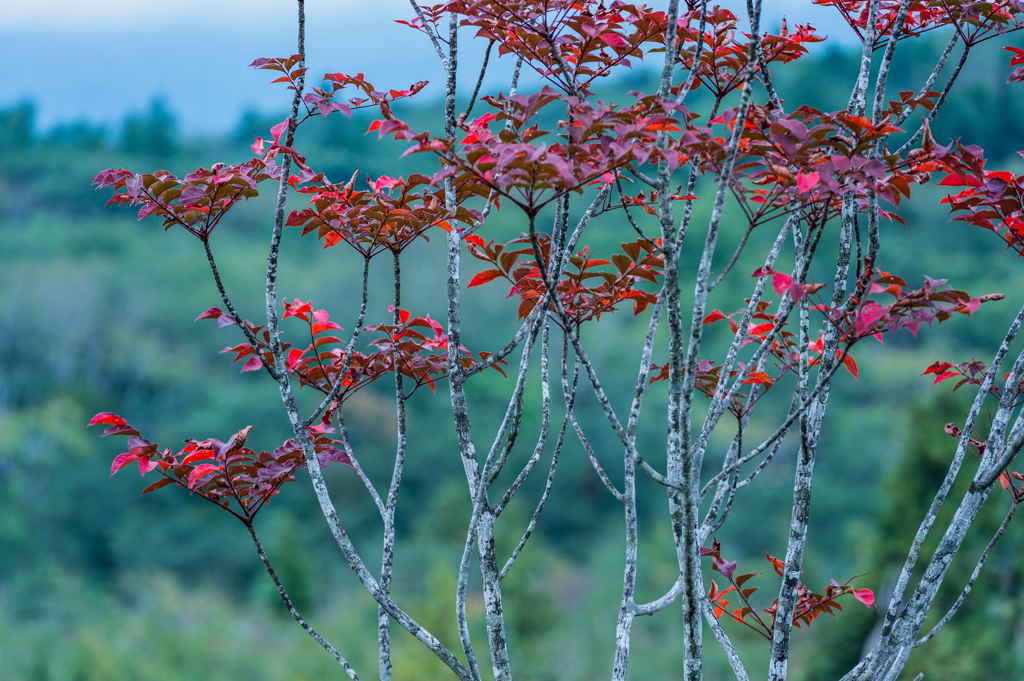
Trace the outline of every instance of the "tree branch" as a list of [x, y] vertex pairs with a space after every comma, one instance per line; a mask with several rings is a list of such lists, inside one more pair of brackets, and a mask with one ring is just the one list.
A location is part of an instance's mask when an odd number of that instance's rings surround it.
[[236, 311], [226, 293], [209, 242], [208, 234], [207, 237], [202, 239], [210, 267], [219, 293], [228, 313], [234, 320], [236, 324], [243, 332], [264, 367], [274, 380], [279, 380], [280, 378], [275, 369], [258, 350], [259, 345], [254, 335]]
[[466, 111], [463, 115], [463, 118], [468, 118], [478, 97], [487, 68], [491, 51], [496, 40], [492, 39], [488, 42], [480, 72], [475, 88]]
[[343, 656], [312, 627], [297, 611], [266, 554], [251, 522], [245, 522], [246, 526], [249, 531], [259, 556], [276, 587], [281, 598], [289, 612], [298, 624], [340, 664], [348, 675], [354, 681], [359, 681], [359, 677]]
[[943, 618], [932, 629], [929, 633], [917, 641], [913, 647], [921, 646], [931, 640], [948, 622], [956, 613], [972, 589], [990, 552], [1001, 537], [1013, 516], [1017, 507], [1017, 503], [1013, 501], [1002, 523], [982, 553], [975, 567], [969, 580], [957, 600]]

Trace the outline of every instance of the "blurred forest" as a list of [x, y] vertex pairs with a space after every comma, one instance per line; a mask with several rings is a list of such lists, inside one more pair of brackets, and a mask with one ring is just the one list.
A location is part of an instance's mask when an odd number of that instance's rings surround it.
[[[191, 320], [219, 300], [198, 241], [123, 210], [103, 208], [109, 194], [91, 190], [91, 177], [104, 168], [189, 170], [248, 157], [253, 135], [265, 136], [285, 115], [246, 114], [228, 139], [181, 139], [172, 114], [156, 101], [149, 110], [106, 130], [82, 124], [37, 131], [31, 102], [0, 112], [0, 678], [12, 681], [218, 681], [340, 679], [343, 671], [288, 617], [243, 528], [228, 515], [171, 488], [139, 499], [142, 483], [128, 470], [108, 480], [110, 463], [121, 443], [98, 439], [84, 425], [96, 411], [117, 411], [163, 446], [188, 437], [226, 437], [253, 424], [250, 446], [269, 449], [287, 438], [290, 430], [274, 384], [259, 373], [240, 374], [218, 350], [240, 342], [236, 329]], [[908, 226], [884, 224], [882, 267], [916, 283], [925, 272], [973, 293], [1006, 292], [1009, 299], [932, 330], [856, 347], [860, 378], [842, 375], [825, 427], [803, 580], [812, 587], [862, 574], [855, 583], [884, 595], [955, 448], [942, 425], [961, 420], [970, 397], [919, 375], [934, 360], [990, 359], [1024, 291], [1024, 273], [998, 237], [948, 221], [941, 188], [929, 187], [899, 209]], [[514, 668], [523, 680], [584, 681], [608, 675], [622, 579], [622, 517], [574, 440], [570, 440], [537, 534], [504, 584]], [[421, 389], [410, 403], [410, 449], [399, 509], [394, 599], [451, 647], [458, 648], [452, 597], [470, 509], [444, 385], [434, 394]], [[342, 560], [302, 473], [257, 522], [265, 544], [297, 606], [366, 678], [376, 669], [376, 608]], [[990, 559], [976, 587], [945, 633], [911, 656], [907, 678], [923, 670], [927, 681], [1024, 677], [1024, 526], [1015, 521]], [[940, 144], [954, 137], [985, 147], [990, 166], [1022, 172], [1024, 90], [1004, 85], [1006, 54], [987, 44], [970, 61], [933, 129]], [[744, 492], [719, 538], [741, 570], [768, 572], [755, 579], [767, 607], [779, 585], [763, 554], [784, 554], [790, 511], [794, 447], [790, 442], [758, 483]], [[427, 158], [396, 161], [402, 148], [363, 134], [371, 117], [335, 115], [303, 126], [296, 146], [329, 178], [407, 174], [430, 166]], [[342, 326], [352, 326], [358, 306], [358, 263], [340, 248], [325, 250], [293, 229], [285, 234], [279, 292], [326, 308]], [[271, 206], [263, 196], [237, 208], [212, 240], [226, 283], [243, 316], [259, 319]], [[844, 616], [799, 633], [791, 669], [801, 681], [837, 679], [871, 638], [878, 614], [851, 601]], [[391, 477], [395, 413], [386, 380], [347, 402], [346, 417], [356, 454], [379, 488]], [[824, 47], [779, 73], [776, 83], [787, 102], [843, 109], [858, 57]], [[641, 489], [640, 601], [658, 597], [677, 577], [663, 490], [643, 479]], [[637, 353], [648, 322], [623, 310], [585, 332], [612, 394], [631, 394]], [[631, 679], [675, 679], [682, 661], [679, 605], [635, 624]], [[515, 329], [515, 308], [493, 284], [465, 295], [466, 344], [473, 353], [502, 346]], [[326, 473], [345, 523], [369, 566], [379, 554], [379, 517], [351, 468], [333, 465]], [[433, 239], [406, 252], [403, 307], [443, 319], [443, 240]], [[996, 493], [954, 564], [938, 607], [951, 606], [1009, 503]], [[449, 673], [421, 645], [394, 626], [395, 679], [445, 679]], [[900, 49], [890, 90], [919, 88], [941, 44], [922, 39]], [[492, 432], [511, 385], [496, 374], [470, 381], [479, 433]], [[621, 456], [595, 400], [587, 394], [577, 409], [608, 471], [620, 471]], [[524, 528], [544, 479], [539, 473], [498, 524], [506, 556]], [[639, 450], [658, 456], [665, 395], [655, 385]], [[390, 296], [389, 263], [377, 262], [367, 324], [384, 321]], [[416, 129], [440, 128], [438, 107], [421, 101], [395, 110]], [[767, 644], [738, 632], [742, 655], [756, 679], [766, 666]], [[495, 214], [484, 235], [504, 241], [524, 229], [511, 210]], [[739, 275], [716, 291], [712, 306], [732, 312], [748, 283]], [[599, 250], [629, 238], [612, 217], [591, 245]], [[707, 679], [725, 679], [729, 673], [713, 642], [708, 645]], [[649, 75], [638, 71], [622, 90], [653, 90]], [[483, 641], [482, 601], [470, 600], [472, 624]], [[524, 432], [535, 432], [540, 416], [528, 400]], [[719, 251], [726, 259], [740, 235], [727, 232]], [[697, 201], [698, 224], [710, 208]]]

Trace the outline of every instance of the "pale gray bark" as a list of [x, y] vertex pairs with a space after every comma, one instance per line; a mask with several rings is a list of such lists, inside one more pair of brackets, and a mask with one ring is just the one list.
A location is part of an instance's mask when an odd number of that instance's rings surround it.
[[872, 120], [876, 126], [881, 120], [881, 114], [885, 101], [885, 91], [888, 76], [896, 46], [904, 27], [911, 0], [903, 0], [898, 11], [896, 19], [891, 29], [891, 33], [879, 67], [876, 79], [875, 94], [872, 112]]
[[[223, 303], [228, 313], [243, 332], [250, 345], [255, 349], [259, 347], [257, 340], [244, 321], [236, 311], [227, 294], [211, 249], [208, 236], [203, 241], [210, 268]], [[261, 353], [257, 352], [256, 355], [273, 379], [279, 380], [276, 370]]]
[[[800, 443], [797, 460], [790, 531], [782, 583], [773, 625], [771, 653], [769, 664], [769, 679], [786, 679], [789, 653], [797, 588], [799, 584], [810, 509], [810, 501], [816, 450], [813, 431], [815, 425], [813, 413], [805, 411], [800, 418], [799, 427]], [[801, 349], [797, 392], [803, 401], [807, 401], [809, 376], [809, 308], [808, 301], [805, 297], [800, 303], [800, 314], [799, 345]]]
[[847, 108], [852, 115], [863, 115], [866, 103], [866, 96], [871, 72], [873, 47], [875, 38], [875, 29], [877, 21], [879, 0], [871, 0], [865, 30], [863, 36], [863, 45], [860, 68]]
[[[635, 462], [627, 451], [623, 456], [624, 472], [624, 488], [620, 500], [624, 504], [626, 539], [622, 596], [616, 627], [616, 644], [611, 681], [621, 681], [625, 679], [629, 660], [631, 625], [636, 613], [634, 599], [638, 555], [637, 544], [637, 518], [635, 472]], [[654, 344], [663, 308], [663, 297], [659, 296], [652, 313], [642, 353], [632, 406], [627, 424], [627, 437], [634, 442], [647, 384]]]
[[1017, 502], [1012, 502], [1009, 510], [1000, 526], [982, 553], [965, 587], [951, 608], [935, 626], [922, 638], [915, 642], [914, 647], [920, 646], [931, 640], [948, 622], [955, 614], [968, 596], [984, 565], [991, 550], [1001, 537], [1015, 513]]
[[[403, 374], [397, 353], [393, 358], [394, 366], [396, 406], [396, 454], [392, 477], [384, 509], [384, 531], [380, 587], [385, 594], [390, 595], [390, 590], [394, 559], [395, 543], [395, 514], [398, 493], [403, 474], [407, 442], [406, 413]], [[391, 681], [390, 631], [390, 619], [383, 607], [378, 606], [379, 675], [381, 681]], [[393, 253], [393, 282], [394, 290], [392, 323], [396, 326], [401, 324], [400, 314], [401, 298], [401, 276], [400, 253], [397, 249]], [[342, 382], [343, 375], [337, 382]]]
[[[980, 466], [938, 545], [915, 590], [904, 605], [903, 596], [926, 537], [961, 467], [970, 435], [981, 411], [982, 405], [1009, 347], [1024, 320], [1023, 307], [1010, 328], [989, 369], [966, 420], [958, 446], [948, 472], [919, 529], [890, 601], [883, 624], [880, 639], [866, 657], [845, 677], [843, 681], [878, 679], [886, 668], [902, 668], [899, 655], [902, 647], [913, 647], [947, 570], [981, 507], [992, 491], [992, 484], [982, 485], [990, 472], [998, 469], [997, 458], [1002, 453], [1002, 432], [1013, 408], [1013, 394], [1024, 370], [1024, 352], [1019, 355], [1005, 382], [1004, 394], [994, 418]], [[1009, 448], [1018, 447], [1016, 440]]]
[[[309, 474], [323, 514], [337, 543], [350, 567], [370, 594], [396, 621], [425, 645], [463, 681], [472, 681], [468, 670], [431, 634], [395, 605], [370, 574], [344, 529], [328, 491], [306, 422], [299, 413], [287, 374], [280, 337], [276, 290], [278, 258], [284, 221], [291, 157], [285, 154], [276, 204], [275, 217], [268, 260], [266, 283], [266, 304], [267, 324], [281, 398], [290, 421], [294, 435], [303, 452]], [[300, 76], [297, 80], [285, 141], [286, 146], [292, 146], [299, 105], [301, 101], [304, 77]], [[298, 0], [299, 17], [298, 24], [298, 54], [304, 54], [305, 17], [304, 12], [304, 0]]]
[[[783, 113], [783, 104], [777, 93], [764, 55], [763, 46], [760, 41], [760, 36], [757, 30], [753, 30], [750, 39], [754, 46], [757, 58], [757, 65], [761, 74], [761, 81], [765, 88], [771, 102], [777, 112]], [[753, 27], [760, 12], [759, 5], [755, 7], [754, 0], [747, 0], [746, 5], [747, 7], [748, 19]]]
[[[707, 0], [702, 0], [700, 7], [700, 21], [698, 25], [698, 40], [695, 48], [694, 59], [688, 74], [681, 87], [677, 96], [677, 102], [682, 104], [690, 91], [695, 80], [696, 74], [699, 68], [705, 42], [704, 36], [707, 22]], [[663, 96], [667, 96], [668, 89], [671, 85], [671, 70], [663, 68], [662, 77], [662, 84]], [[669, 29], [675, 38], [675, 30], [670, 27]], [[666, 38], [666, 46], [671, 44]], [[652, 181], [650, 186], [657, 186]], [[666, 57], [666, 66], [669, 61]], [[666, 75], [668, 79], [666, 87]], [[671, 49], [666, 51], [670, 53]]]
[[[959, 39], [959, 34], [954, 32], [945, 47], [936, 65], [917, 95], [917, 99], [920, 99], [931, 90], [954, 47]], [[898, 127], [904, 123], [914, 110], [912, 107], [904, 107], [894, 122], [893, 125]]]
[[[720, 373], [721, 379], [711, 399], [707, 415], [694, 447], [696, 465], [700, 464], [710, 436], [729, 404], [739, 391], [746, 377], [761, 361], [788, 317], [791, 305], [788, 293], [780, 304], [777, 320], [771, 334], [767, 335], [748, 364], [747, 370], [742, 372], [730, 385], [727, 378], [735, 366], [742, 343], [748, 336], [750, 325], [762, 297], [769, 277], [759, 277], [729, 348]], [[785, 240], [791, 229], [796, 230], [798, 221], [794, 214], [785, 222], [765, 260], [765, 269], [771, 269], [780, 253]], [[793, 274], [795, 281], [802, 283], [806, 275], [806, 268], [799, 262]]]
[[438, 36], [433, 29], [432, 25], [428, 22], [421, 9], [415, 0], [409, 0], [410, 3], [421, 22], [424, 31], [429, 37], [442, 64], [447, 75], [451, 78], [455, 70], [455, 64], [449, 62], [440, 43]]
[[989, 393], [1001, 365], [1024, 320], [1024, 307], [1022, 307], [1003, 340], [978, 391], [971, 409], [968, 414], [956, 450], [945, 477], [919, 527], [889, 603], [885, 617], [882, 633], [883, 639], [889, 636], [911, 575], [915, 567], [925, 540], [946, 498], [954, 483], [969, 447], [969, 441], [985, 400]]
[[717, 617], [715, 617], [713, 608], [705, 597], [702, 601], [702, 607], [705, 618], [724, 653], [737, 681], [749, 681], [749, 677], [735, 648], [722, 627]]
[[[684, 621], [684, 678], [688, 681], [700, 681], [703, 675], [701, 600], [704, 596], [697, 536], [697, 491], [700, 475], [699, 457], [690, 440], [690, 421], [712, 262], [723, 212], [725, 199], [738, 153], [740, 139], [751, 100], [754, 68], [747, 72], [726, 157], [721, 168], [706, 239], [698, 269], [690, 327], [689, 345], [684, 358], [681, 305], [678, 275], [679, 249], [669, 195], [670, 177], [666, 163], [659, 164], [659, 212], [666, 265], [664, 286], [669, 336], [669, 401], [668, 410], [667, 477], [682, 489], [669, 489], [669, 512], [680, 572], [684, 580], [682, 606]], [[759, 28], [760, 0], [751, 16], [751, 34], [757, 34]], [[755, 57], [754, 41], [750, 41], [748, 63], [753, 64]], [[670, 5], [669, 27], [674, 27], [674, 6]], [[667, 68], [662, 83], [662, 90], [667, 92], [665, 77], [672, 78]]]
[[[395, 371], [397, 426], [396, 461], [387, 495], [382, 499], [352, 453], [338, 399], [365, 316], [369, 261], [364, 262], [362, 303], [340, 376], [311, 416], [304, 419], [298, 410], [284, 359], [277, 313], [277, 266], [292, 157], [284, 153], [266, 279], [266, 314], [273, 362], [259, 357], [276, 381], [323, 514], [348, 564], [377, 603], [380, 680], [391, 681], [390, 619], [412, 633], [463, 681], [482, 681], [465, 613], [472, 548], [477, 546], [492, 672], [496, 681], [512, 681], [500, 585], [533, 534], [550, 495], [565, 436], [571, 424], [603, 484], [624, 506], [626, 538], [622, 596], [617, 621], [612, 681], [625, 681], [629, 662], [631, 625], [636, 616], [652, 615], [680, 599], [684, 623], [684, 680], [702, 679], [703, 615], [739, 681], [749, 677], [703, 591], [699, 545], [725, 522], [738, 489], [750, 484], [767, 466], [796, 422], [799, 440], [789, 541], [771, 644], [769, 681], [782, 681], [787, 676], [793, 613], [806, 540], [817, 447], [832, 380], [843, 360], [837, 328], [829, 328], [813, 390], [809, 362], [809, 301], [782, 296], [773, 328], [756, 347], [750, 361], [730, 380], [768, 277], [758, 279], [721, 366], [721, 377], [697, 437], [692, 437], [695, 384], [709, 294], [733, 268], [747, 244], [753, 223], [720, 276], [711, 281], [711, 270], [745, 120], [753, 99], [753, 82], [759, 69], [775, 114], [783, 112], [759, 39], [760, 0], [747, 0], [752, 35], [737, 115], [719, 177], [698, 269], [686, 348], [679, 274], [681, 246], [692, 216], [692, 201], [686, 201], [677, 227], [670, 197], [673, 170], [661, 161], [655, 179], [630, 166], [627, 171], [659, 192], [658, 212], [665, 263], [664, 283], [652, 313], [628, 421], [623, 428], [555, 288], [591, 219], [601, 212], [611, 187], [603, 186], [570, 234], [568, 221], [569, 195], [557, 196], [549, 260], [543, 260], [532, 213], [528, 232], [547, 293], [503, 349], [468, 370], [461, 367], [461, 242], [482, 227], [497, 195], [492, 193], [478, 223], [462, 233], [452, 229], [447, 238], [448, 367], [453, 420], [472, 505], [456, 593], [456, 614], [466, 665], [390, 600], [390, 590], [395, 549], [395, 512], [406, 453], [405, 397], [400, 366]], [[994, 419], [981, 465], [911, 597], [904, 598], [924, 540], [958, 474], [983, 401], [1024, 318], [1022, 308], [997, 354], [968, 418], [949, 472], [921, 525], [887, 609], [879, 643], [846, 678], [896, 681], [912, 648], [928, 641], [951, 619], [971, 589], [989, 553], [1013, 516], [1015, 504], [983, 553], [959, 599], [932, 632], [917, 639], [951, 561], [1000, 474], [1024, 446], [1024, 416], [1006, 438], [1003, 434], [1015, 409], [1010, 395], [1024, 369], [1024, 353], [1018, 356]], [[745, 454], [743, 442], [751, 411], [743, 412], [719, 472], [700, 489], [700, 477], [710, 437], [751, 371], [763, 370], [771, 345], [796, 309], [799, 313], [799, 381], [786, 419], [767, 440]], [[376, 582], [356, 551], [339, 518], [324, 481], [308, 427], [329, 410], [336, 414], [340, 433], [355, 470], [377, 506], [384, 524], [381, 576]], [[634, 600], [638, 563], [636, 466], [667, 489], [680, 576], [662, 598], [639, 606]], [[551, 415], [549, 376], [549, 310], [563, 326], [562, 387], [566, 413], [557, 436], [543, 493], [516, 548], [500, 570], [495, 549], [495, 521], [534, 470], [547, 447]], [[504, 419], [483, 462], [476, 456], [465, 380], [513, 353], [522, 344], [522, 358]], [[663, 476], [641, 457], [634, 444], [661, 314], [667, 317], [669, 355], [667, 465]], [[848, 194], [843, 201], [832, 305], [850, 311], [856, 303], [847, 293], [855, 229], [858, 267], [872, 267], [880, 248], [877, 196], [867, 193], [868, 249], [862, 264], [856, 202]], [[602, 467], [573, 412], [581, 364], [623, 451], [624, 481], [621, 493]], [[522, 423], [526, 380], [536, 339], [541, 332], [541, 430], [526, 464], [493, 507], [487, 495], [512, 456]], [[793, 209], [764, 261], [773, 268], [788, 233], [793, 235], [796, 257], [793, 280], [805, 282], [823, 229], [806, 206]], [[448, 40], [437, 35], [414, 0], [410, 0], [446, 71], [445, 135], [453, 139], [460, 121], [455, 112], [458, 17], [450, 13]], [[851, 114], [862, 115], [866, 109], [879, 0], [871, 0], [859, 75], [848, 103]], [[880, 123], [891, 59], [911, 2], [903, 0], [882, 59], [875, 85], [872, 117]], [[665, 60], [658, 92], [669, 97], [678, 56], [675, 50], [678, 0], [668, 0]], [[249, 523], [253, 540], [291, 615], [357, 680], [354, 670], [296, 612]], [[706, 2], [702, 2], [695, 62], [676, 98], [682, 102], [694, 81], [704, 42]], [[257, 344], [228, 299], [207, 239], [206, 252], [222, 300], [251, 343]], [[565, 88], [578, 96], [574, 74], [549, 34]], [[284, 144], [292, 146], [304, 82], [299, 77]], [[967, 60], [969, 45], [926, 121], [932, 120]], [[397, 325], [401, 299], [399, 254], [394, 252], [394, 321]], [[921, 93], [932, 87], [956, 43], [953, 36]], [[464, 118], [473, 110], [494, 40], [490, 43]], [[443, 186], [448, 213], [458, 208], [451, 177]], [[304, 51], [304, 5], [299, 1], [299, 54]], [[699, 506], [713, 487], [715, 491], [704, 519], [698, 524]], [[740, 478], [743, 465], [768, 452], [747, 478]], [[627, 222], [644, 239], [651, 243], [622, 203]], [[573, 379], [568, 378], [568, 343], [575, 348]], [[687, 187], [693, 193], [698, 165], [690, 165]], [[516, 63], [511, 92], [516, 91], [522, 57]], [[924, 126], [899, 151], [904, 151], [921, 136]], [[670, 140], [664, 131], [657, 141], [664, 148]], [[748, 398], [752, 405], [760, 388], [754, 387]], [[909, 108], [899, 113], [899, 123], [909, 116]], [[805, 237], [800, 220], [809, 221]]]

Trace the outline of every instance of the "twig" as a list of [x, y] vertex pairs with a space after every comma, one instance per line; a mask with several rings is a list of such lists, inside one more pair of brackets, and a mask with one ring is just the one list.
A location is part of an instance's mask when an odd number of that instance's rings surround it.
[[235, 310], [227, 294], [223, 284], [207, 237], [202, 239], [210, 267], [219, 293], [228, 312], [238, 326], [243, 332], [264, 367], [274, 380], [280, 380], [278, 373], [275, 369], [267, 360], [262, 353], [258, 351], [259, 345], [255, 336]]
[[463, 119], [468, 118], [478, 97], [487, 68], [492, 47], [496, 41], [492, 39], [488, 42], [479, 76], [473, 94], [470, 99], [467, 109], [463, 115]]
[[450, 77], [452, 73], [453, 67], [445, 56], [437, 36], [424, 15], [416, 0], [409, 0], [414, 10], [421, 21], [424, 31], [429, 37], [441, 61], [447, 75]]
[[[571, 389], [565, 396], [567, 410], [567, 414], [563, 421], [554, 449], [545, 488], [525, 532], [500, 572], [499, 579], [504, 579], [532, 534], [549, 497], [553, 484], [554, 476], [567, 429], [568, 417], [572, 410], [575, 398], [577, 386], [578, 366], [577, 361]], [[565, 372], [565, 360], [563, 354], [563, 377]], [[563, 387], [567, 383], [563, 378]]]
[[300, 614], [295, 607], [267, 556], [251, 522], [247, 522], [246, 526], [250, 533], [259, 556], [277, 588], [278, 592], [289, 612], [298, 624], [319, 644], [334, 657], [353, 681], [359, 681], [359, 677], [342, 655], [313, 628]]

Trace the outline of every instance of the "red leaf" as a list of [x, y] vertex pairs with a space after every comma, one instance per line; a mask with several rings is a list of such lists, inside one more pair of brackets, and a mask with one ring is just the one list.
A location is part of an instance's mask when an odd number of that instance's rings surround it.
[[139, 464], [140, 476], [144, 476], [158, 466], [158, 460], [151, 460], [148, 456], [144, 456], [139, 459]]
[[324, 331], [334, 329], [341, 329], [340, 325], [329, 321], [324, 322], [317, 322], [313, 324], [311, 330], [314, 335], [318, 334]]
[[195, 322], [202, 319], [218, 319], [224, 314], [222, 310], [218, 307], [211, 307], [196, 318]]
[[259, 357], [251, 357], [246, 361], [241, 370], [240, 373], [259, 370], [262, 366], [262, 363]]
[[288, 127], [289, 119], [285, 119], [284, 121], [276, 125], [271, 128], [271, 132], [276, 144], [281, 144], [281, 137], [285, 132]]
[[113, 435], [140, 435], [139, 431], [129, 425], [114, 425], [104, 430], [100, 437], [105, 437]]
[[710, 313], [703, 319], [703, 324], [712, 324], [718, 321], [728, 319], [720, 310], [715, 309]]
[[194, 469], [190, 475], [188, 485], [190, 488], [194, 487], [196, 482], [203, 476], [212, 472], [221, 470], [219, 466], [214, 464], [202, 464]]
[[801, 171], [798, 173], [797, 182], [798, 191], [802, 193], [810, 190], [819, 182], [819, 174], [815, 172], [805, 173]]
[[856, 381], [858, 377], [858, 369], [857, 365], [852, 356], [848, 355], [843, 359], [844, 366], [852, 375]]
[[854, 589], [852, 592], [855, 598], [869, 607], [873, 607], [875, 602], [875, 597], [873, 591], [870, 589]]
[[181, 465], [189, 465], [194, 463], [197, 461], [212, 460], [214, 456], [211, 450], [204, 449], [196, 451], [185, 458], [181, 463]]
[[107, 424], [123, 426], [128, 424], [123, 418], [115, 414], [107, 412], [103, 412], [95, 415], [87, 425], [91, 426], [99, 424]]
[[111, 477], [122, 468], [132, 462], [139, 459], [139, 456], [130, 452], [123, 453], [117, 456], [112, 463], [111, 472]]
[[486, 270], [475, 275], [471, 280], [467, 288], [482, 285], [496, 278], [503, 276], [503, 273], [499, 270], [494, 269], [490, 270]]
[[[772, 281], [774, 290], [781, 295], [790, 289], [793, 285], [793, 278], [789, 275], [781, 273], [776, 273], [773, 277]], [[794, 302], [798, 302], [800, 298], [794, 297]]]
[[945, 362], [941, 362], [937, 361], [931, 365], [924, 371], [922, 375], [932, 374], [938, 374], [943, 372], [947, 369], [953, 366], [951, 363]]
[[603, 33], [598, 36], [610, 47], [615, 48], [629, 48], [629, 43], [624, 38], [616, 34], [610, 33]]
[[143, 490], [142, 495], [144, 495], [161, 488], [174, 483], [175, 481], [171, 478], [161, 478], [161, 479], [152, 484], [148, 486]]
[[772, 383], [772, 378], [765, 373], [756, 371], [751, 373], [750, 376], [741, 383], [744, 384], [748, 384], [755, 383], [771, 387]]
[[392, 177], [386, 176], [382, 176], [375, 182], [373, 184], [374, 191], [379, 191], [383, 189], [389, 188], [399, 183], [401, 181]]
[[[681, 131], [681, 128], [677, 125], [668, 121], [656, 121], [645, 126], [645, 129], [651, 131]], [[690, 199], [697, 198], [689, 196], [679, 197], [681, 199]]]

